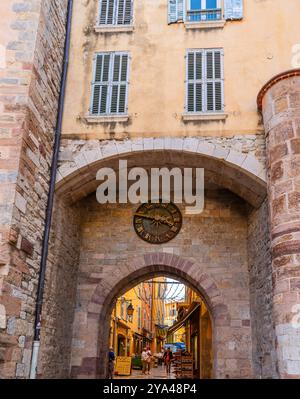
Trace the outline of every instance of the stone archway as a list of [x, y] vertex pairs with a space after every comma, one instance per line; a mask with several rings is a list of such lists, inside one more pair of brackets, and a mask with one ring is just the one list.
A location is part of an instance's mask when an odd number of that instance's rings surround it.
[[104, 378], [106, 371], [106, 363], [105, 361], [108, 348], [110, 317], [117, 297], [143, 280], [161, 275], [167, 275], [185, 283], [199, 293], [205, 301], [212, 317], [213, 327], [214, 369], [214, 376], [219, 377], [225, 377], [227, 373], [233, 372], [230, 370], [218, 370], [217, 365], [226, 361], [226, 355], [222, 354], [222, 350], [226, 344], [226, 329], [230, 324], [230, 317], [227, 306], [215, 282], [210, 275], [201, 271], [201, 266], [190, 260], [174, 255], [159, 252], [161, 253], [151, 253], [136, 257], [126, 263], [122, 269], [123, 274], [121, 279], [118, 272], [111, 274], [104, 282], [99, 282], [89, 302], [87, 310], [87, 321], [92, 325], [98, 324], [98, 330], [94, 330], [95, 334], [92, 339], [98, 343], [97, 348], [97, 355], [82, 358], [81, 365], [72, 367], [72, 378], [97, 377]]
[[[103, 339], [107, 333], [103, 326], [107, 322], [114, 300], [131, 280], [137, 282], [157, 273], [164, 273], [188, 283], [205, 297], [214, 321], [214, 339], [216, 351], [214, 369], [216, 378], [240, 378], [253, 376], [252, 365], [252, 336], [260, 328], [253, 327], [250, 312], [250, 301], [255, 304], [256, 286], [260, 283], [252, 276], [252, 293], [249, 297], [249, 273], [254, 273], [256, 264], [267, 270], [265, 263], [256, 255], [257, 241], [261, 241], [268, 235], [267, 228], [260, 229], [260, 221], [266, 220], [266, 208], [261, 206], [266, 198], [266, 185], [264, 179], [264, 163], [250, 154], [245, 154], [226, 147], [191, 138], [173, 140], [161, 139], [159, 150], [158, 139], [153, 139], [149, 148], [149, 139], [133, 140], [104, 144], [97, 141], [81, 146], [71, 161], [64, 162], [59, 171], [56, 194], [57, 204], [56, 221], [53, 226], [56, 252], [52, 258], [54, 267], [48, 271], [59, 278], [59, 283], [51, 288], [46, 296], [45, 312], [52, 312], [53, 296], [61, 295], [64, 306], [65, 323], [59, 332], [60, 340], [53, 336], [59, 346], [54, 350], [47, 344], [43, 345], [43, 374], [53, 376], [55, 371], [47, 369], [47, 356], [59, 356], [64, 351], [70, 353], [71, 361], [67, 356], [57, 362], [57, 374], [62, 368], [66, 374], [70, 370], [73, 378], [94, 378], [105, 373], [99, 362], [106, 350], [107, 340]], [[194, 218], [185, 215], [185, 227], [180, 235], [168, 245], [160, 245], [152, 248], [137, 237], [132, 226], [133, 206], [99, 206], [93, 193], [97, 186], [96, 173], [100, 167], [116, 167], [120, 158], [127, 158], [129, 167], [156, 165], [154, 166], [204, 167], [209, 177], [222, 192], [219, 197], [208, 198], [209, 207], [204, 217]], [[254, 212], [250, 221], [253, 225], [250, 238], [247, 229], [249, 207]], [[65, 283], [71, 283], [72, 301], [66, 296]], [[250, 255], [250, 263], [252, 270], [248, 269], [248, 241], [253, 243]], [[116, 214], [121, 217], [120, 228], [115, 230]], [[103, 328], [101, 335], [103, 346], [99, 347], [99, 329]], [[73, 338], [69, 338], [73, 319]], [[113, 247], [120, 243], [122, 249]], [[59, 267], [63, 258], [64, 267]], [[222, 209], [222, 217], [217, 216]], [[192, 239], [197, 239], [193, 247]], [[69, 333], [66, 340], [65, 330]]]
[[[146, 138], [127, 140], [101, 142], [97, 141], [90, 141], [85, 145], [76, 149], [70, 160], [64, 161], [58, 170], [56, 189], [58, 195], [72, 203], [76, 202], [94, 191], [97, 187], [96, 174], [100, 167], [108, 167], [118, 170], [118, 159], [128, 159], [128, 169], [137, 165], [141, 167], [175, 165], [179, 167], [193, 167], [204, 168], [210, 179], [219, 185], [235, 193], [252, 205], [257, 208], [261, 205], [266, 196], [266, 177], [264, 156], [257, 157], [255, 153], [264, 153], [261, 144], [256, 144], [254, 139], [244, 147], [249, 146], [248, 152], [234, 147], [234, 139], [225, 139], [221, 146], [217, 140], [211, 139], [207, 140], [194, 137], [178, 138], [167, 138]], [[69, 153], [73, 151], [72, 143], [63, 150]]]

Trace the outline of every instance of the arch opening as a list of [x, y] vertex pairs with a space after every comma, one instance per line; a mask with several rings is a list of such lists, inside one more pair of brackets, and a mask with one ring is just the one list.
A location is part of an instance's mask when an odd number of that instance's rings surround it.
[[[182, 259], [174, 255], [160, 253], [146, 254], [143, 258], [138, 259], [134, 259], [131, 265], [134, 270], [125, 277], [114, 284], [106, 291], [104, 301], [103, 298], [103, 287], [100, 283], [92, 295], [89, 307], [90, 310], [87, 316], [91, 321], [93, 325], [97, 324], [97, 333], [94, 338], [97, 342], [97, 358], [86, 358], [82, 359], [81, 367], [72, 367], [72, 378], [80, 378], [87, 375], [91, 378], [97, 377], [103, 378], [107, 377], [108, 363], [107, 355], [110, 345], [110, 331], [111, 315], [116, 304], [117, 299], [130, 289], [134, 287], [143, 281], [158, 278], [162, 276], [174, 279], [184, 284], [197, 294], [203, 302], [205, 308], [208, 312], [210, 318], [212, 330], [211, 355], [213, 359], [209, 376], [213, 378], [218, 377], [217, 363], [223, 355], [221, 352], [220, 337], [222, 330], [227, 328], [230, 318], [227, 306], [214, 280], [206, 273], [201, 273], [198, 265], [190, 261]], [[86, 369], [86, 364], [90, 365]]]
[[[109, 378], [121, 378], [125, 376], [129, 378], [157, 378], [200, 378], [207, 379], [212, 378], [213, 370], [213, 348], [212, 341], [213, 333], [211, 312], [206, 301], [198, 288], [192, 288], [193, 284], [175, 273], [170, 274], [165, 272], [153, 272], [131, 282], [121, 290], [118, 297], [113, 300], [110, 320], [108, 353], [110, 358], [107, 368]], [[134, 285], [134, 281], [139, 281], [138, 285]], [[128, 368], [124, 367], [125, 360]]]

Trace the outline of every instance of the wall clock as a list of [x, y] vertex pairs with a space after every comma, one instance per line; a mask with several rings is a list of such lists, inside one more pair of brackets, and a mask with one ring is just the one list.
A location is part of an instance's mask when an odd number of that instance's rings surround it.
[[152, 244], [160, 244], [165, 243], [173, 239], [180, 231], [182, 224], [182, 216], [180, 211], [177, 206], [172, 203], [153, 203], [149, 202], [141, 205], [134, 214], [134, 219], [133, 221], [135, 230], [138, 236], [145, 241]]

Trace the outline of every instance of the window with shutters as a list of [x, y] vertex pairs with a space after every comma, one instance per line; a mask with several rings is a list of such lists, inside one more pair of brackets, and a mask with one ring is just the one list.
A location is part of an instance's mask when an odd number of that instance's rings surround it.
[[188, 0], [187, 21], [194, 22], [211, 21], [222, 20], [222, 9], [221, 0]]
[[168, 23], [171, 24], [181, 22], [185, 22], [186, 29], [200, 29], [223, 28], [226, 21], [243, 20], [243, 0], [168, 0]]
[[91, 116], [119, 115], [123, 115], [127, 114], [128, 85], [129, 65], [129, 54], [125, 52], [106, 52], [96, 54], [94, 63], [94, 67], [92, 89], [92, 94], [90, 112]]
[[109, 25], [114, 26], [127, 25], [131, 25], [132, 23], [133, 0], [100, 0], [99, 9], [99, 14], [98, 25], [102, 25], [106, 26]]
[[200, 50], [188, 50], [186, 58], [186, 113], [212, 113], [223, 112], [224, 108], [223, 93], [224, 89], [223, 78], [223, 50], [217, 49], [204, 49]]

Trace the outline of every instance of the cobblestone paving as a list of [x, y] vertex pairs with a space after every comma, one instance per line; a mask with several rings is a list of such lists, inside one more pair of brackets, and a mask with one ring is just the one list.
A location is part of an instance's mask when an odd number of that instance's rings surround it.
[[164, 366], [158, 366], [160, 367], [152, 368], [150, 374], [151, 375], [143, 375], [141, 370], [132, 370], [132, 375], [130, 376], [115, 376], [115, 379], [175, 379], [175, 375], [171, 372], [171, 374], [167, 375], [166, 370]]

